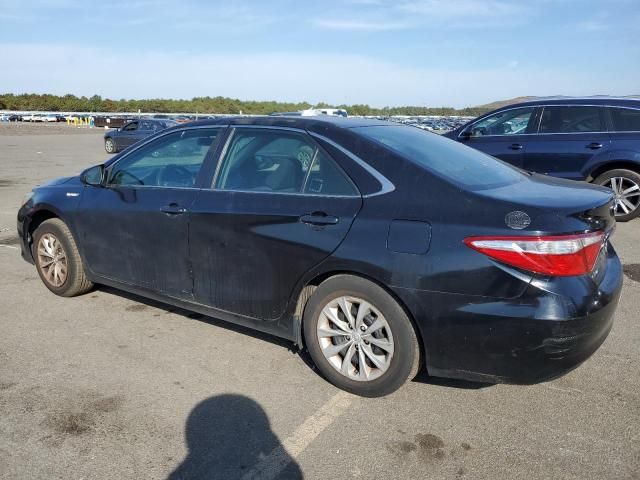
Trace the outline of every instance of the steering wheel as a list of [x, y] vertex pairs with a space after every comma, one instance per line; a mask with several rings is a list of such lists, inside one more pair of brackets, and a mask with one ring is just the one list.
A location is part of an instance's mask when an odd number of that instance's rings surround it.
[[194, 178], [191, 172], [186, 167], [174, 164], [170, 164], [163, 168], [158, 170], [156, 180], [157, 186], [192, 186], [194, 182]]

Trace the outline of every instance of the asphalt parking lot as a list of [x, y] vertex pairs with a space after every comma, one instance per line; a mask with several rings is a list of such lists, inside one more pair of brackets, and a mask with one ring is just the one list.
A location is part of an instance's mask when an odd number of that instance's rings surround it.
[[78, 129], [64, 125], [34, 125], [23, 128], [0, 126], [0, 430], [0, 478], [122, 479], [197, 478], [485, 478], [640, 479], [640, 264], [640, 221], [619, 225], [612, 240], [625, 265], [624, 289], [612, 332], [598, 352], [578, 369], [555, 381], [533, 386], [486, 385], [431, 379], [423, 375], [389, 397], [365, 400], [336, 390], [315, 372], [306, 356], [292, 352], [287, 342], [104, 287], [72, 300], [56, 297], [41, 284], [34, 267], [20, 259], [14, 218], [22, 196], [45, 179], [74, 174], [106, 159], [100, 130]]

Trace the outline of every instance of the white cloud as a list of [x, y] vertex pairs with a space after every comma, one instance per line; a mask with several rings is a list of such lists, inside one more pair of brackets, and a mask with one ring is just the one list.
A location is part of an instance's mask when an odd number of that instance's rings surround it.
[[395, 30], [412, 27], [409, 23], [403, 22], [382, 22], [368, 21], [352, 20], [330, 19], [316, 19], [311, 22], [320, 27], [337, 30], [362, 31], [376, 31]]
[[312, 22], [318, 26], [332, 29], [355, 30], [379, 30], [439, 28], [484, 28], [492, 26], [516, 25], [531, 19], [532, 9], [528, 4], [498, 0], [359, 0], [352, 0], [351, 4], [356, 3], [360, 4], [357, 13], [350, 9], [334, 9], [330, 20], [317, 20]]
[[638, 93], [634, 75], [619, 75], [613, 78], [605, 72], [593, 72], [586, 77], [575, 71], [528, 67], [486, 69], [482, 70], [403, 67], [371, 57], [356, 55], [271, 53], [263, 55], [253, 54], [218, 55], [169, 52], [134, 52], [65, 45], [0, 44], [4, 64], [12, 67], [3, 72], [1, 90], [8, 92], [31, 92], [86, 95], [98, 94], [112, 98], [190, 98], [194, 96], [226, 96], [243, 99], [345, 103], [367, 103], [374, 106], [417, 105], [464, 107], [522, 95], [589, 95], [598, 93], [623, 94]]

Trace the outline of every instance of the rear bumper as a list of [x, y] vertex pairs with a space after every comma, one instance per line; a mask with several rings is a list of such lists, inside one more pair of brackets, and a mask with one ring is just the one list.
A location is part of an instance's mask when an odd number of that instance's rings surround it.
[[591, 356], [605, 340], [611, 328], [622, 285], [622, 268], [613, 248], [609, 247], [601, 262], [601, 272], [595, 277], [568, 277], [533, 281], [523, 295], [515, 299], [500, 299], [401, 289], [397, 292], [413, 312], [423, 338], [426, 367], [430, 375], [485, 382], [527, 384], [536, 383], [560, 376], [575, 368]]

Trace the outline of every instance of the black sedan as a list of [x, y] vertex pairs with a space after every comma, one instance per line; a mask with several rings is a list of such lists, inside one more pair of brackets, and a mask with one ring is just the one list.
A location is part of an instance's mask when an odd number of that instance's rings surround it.
[[108, 130], [104, 136], [104, 145], [107, 153], [116, 153], [147, 137], [167, 128], [177, 125], [177, 122], [167, 119], [150, 119], [140, 119], [128, 122], [118, 129]]
[[35, 265], [43, 282], [55, 295], [72, 296], [87, 292], [96, 284], [104, 284], [286, 338], [307, 349], [322, 375], [341, 388], [363, 396], [388, 395], [425, 367], [430, 375], [491, 382], [532, 383], [556, 377], [579, 365], [600, 347], [610, 330], [622, 283], [621, 264], [609, 240], [615, 226], [610, 189], [523, 172], [460, 143], [415, 128], [380, 121], [322, 117], [223, 119], [193, 123], [165, 130], [78, 176], [56, 180], [35, 189], [17, 214], [23, 257]]

